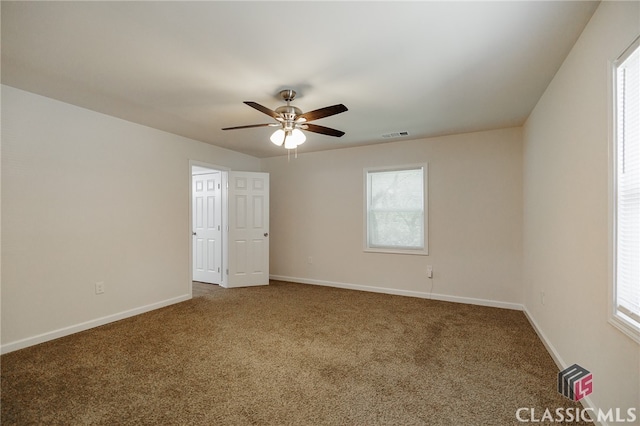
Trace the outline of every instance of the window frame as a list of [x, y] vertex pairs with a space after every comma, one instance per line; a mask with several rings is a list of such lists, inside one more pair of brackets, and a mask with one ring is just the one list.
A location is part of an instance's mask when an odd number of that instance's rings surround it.
[[634, 319], [618, 309], [617, 296], [617, 246], [618, 226], [617, 222], [618, 208], [618, 99], [618, 84], [617, 71], [619, 66], [637, 50], [640, 50], [640, 35], [612, 62], [609, 68], [610, 76], [610, 104], [609, 113], [610, 117], [609, 170], [610, 189], [609, 204], [609, 231], [610, 235], [609, 242], [609, 323], [639, 344], [640, 344], [640, 321]]
[[[428, 163], [418, 163], [414, 164], [409, 164], [394, 166], [369, 167], [363, 169], [364, 197], [364, 206], [363, 247], [363, 251], [369, 253], [403, 254], [406, 255], [418, 255], [425, 256], [429, 254], [428, 247], [428, 192]], [[422, 169], [423, 187], [422, 186], [423, 196], [423, 248], [418, 249], [372, 246], [369, 245], [369, 199], [370, 187], [369, 174], [377, 172], [387, 172], [411, 170], [417, 169]]]

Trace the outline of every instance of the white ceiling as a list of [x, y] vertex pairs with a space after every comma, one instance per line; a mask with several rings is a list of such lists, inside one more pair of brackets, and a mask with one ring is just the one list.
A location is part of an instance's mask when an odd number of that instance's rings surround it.
[[454, 2], [1, 2], [2, 83], [155, 128], [260, 157], [283, 155], [285, 151], [268, 142], [272, 128], [221, 131], [222, 127], [272, 122], [271, 118], [241, 103], [252, 100], [272, 109], [284, 104], [277, 97], [278, 90], [291, 87], [299, 93], [293, 104], [305, 111], [343, 102], [350, 111], [313, 122], [347, 132], [341, 139], [307, 132], [308, 138], [299, 153], [399, 140], [382, 138], [383, 134], [407, 130], [409, 139], [522, 125], [599, 4], [595, 2], [570, 1]]

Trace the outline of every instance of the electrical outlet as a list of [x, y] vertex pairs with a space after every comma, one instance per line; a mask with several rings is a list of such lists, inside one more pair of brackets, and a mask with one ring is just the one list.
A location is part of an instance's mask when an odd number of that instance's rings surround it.
[[311, 265], [312, 263], [313, 265], [313, 259], [310, 255], [308, 258], [308, 262], [307, 263]]
[[105, 290], [104, 282], [100, 281], [102, 282], [96, 282], [95, 285], [95, 293], [98, 294], [102, 294], [106, 291]]
[[546, 292], [542, 291], [540, 293], [540, 300], [542, 305], [545, 305], [545, 293]]
[[432, 265], [428, 265], [427, 268], [427, 277], [429, 278], [433, 278], [433, 269]]

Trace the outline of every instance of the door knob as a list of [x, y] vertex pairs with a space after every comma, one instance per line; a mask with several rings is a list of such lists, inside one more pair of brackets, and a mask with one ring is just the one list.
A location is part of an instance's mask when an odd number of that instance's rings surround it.
[[192, 235], [195, 236], [198, 234], [196, 232], [192, 232]]
[[262, 234], [265, 236], [263, 237], [268, 237], [269, 233], [268, 235], [268, 231], [267, 233]]

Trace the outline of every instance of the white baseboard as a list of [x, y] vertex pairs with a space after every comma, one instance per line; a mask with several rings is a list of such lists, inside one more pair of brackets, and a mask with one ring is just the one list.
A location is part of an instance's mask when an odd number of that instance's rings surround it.
[[398, 289], [369, 286], [320, 280], [275, 275], [271, 275], [270, 279], [275, 280], [292, 282], [324, 286], [379, 293], [405, 296], [459, 303], [501, 308], [515, 310], [521, 310], [524, 308], [521, 304], [491, 300], [447, 295]]
[[[551, 343], [534, 318], [527, 308], [523, 305], [523, 311], [529, 322], [537, 334], [560, 371], [564, 370], [566, 368], [570, 365], [566, 364], [556, 349]], [[584, 408], [588, 408], [596, 412], [597, 408], [588, 395], [580, 400], [580, 402]], [[603, 426], [608, 426], [608, 422], [602, 422], [594, 421], [594, 423]]]
[[562, 370], [568, 366], [563, 360], [555, 348], [550, 342], [535, 320], [531, 314], [526, 307], [522, 308], [525, 315], [547, 350], [555, 363], [560, 370]]
[[193, 297], [189, 294], [151, 304], [111, 315], [106, 316], [71, 326], [34, 336], [5, 344], [0, 347], [0, 353], [4, 354], [69, 335], [137, 315], [188, 300]]

